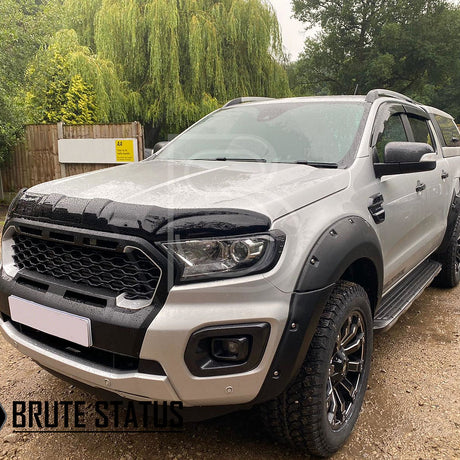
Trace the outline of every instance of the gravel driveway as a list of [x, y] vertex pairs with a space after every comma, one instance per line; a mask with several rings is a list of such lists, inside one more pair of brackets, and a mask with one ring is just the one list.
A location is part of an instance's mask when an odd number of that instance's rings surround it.
[[[429, 288], [390, 331], [376, 336], [372, 371], [362, 412], [353, 434], [347, 444], [332, 458], [339, 459], [361, 458], [404, 459], [460, 459], [460, 288], [448, 291]], [[185, 425], [184, 433], [129, 434], [125, 433], [32, 433], [22, 434], [12, 433], [11, 410], [13, 401], [82, 401], [93, 405], [98, 398], [52, 376], [0, 338], [0, 402], [7, 411], [9, 418], [0, 435], [0, 459], [103, 459], [112, 458], [128, 460], [139, 459], [257, 459], [306, 458], [302, 453], [274, 443], [260, 427], [255, 411], [241, 412], [204, 422]]]

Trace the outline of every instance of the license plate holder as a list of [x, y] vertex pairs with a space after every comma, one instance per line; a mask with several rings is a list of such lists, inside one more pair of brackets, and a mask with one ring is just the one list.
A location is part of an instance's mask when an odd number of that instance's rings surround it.
[[14, 321], [32, 328], [89, 348], [92, 344], [91, 327], [91, 319], [80, 316], [48, 307], [37, 303], [14, 296], [9, 296], [9, 302], [11, 317]]

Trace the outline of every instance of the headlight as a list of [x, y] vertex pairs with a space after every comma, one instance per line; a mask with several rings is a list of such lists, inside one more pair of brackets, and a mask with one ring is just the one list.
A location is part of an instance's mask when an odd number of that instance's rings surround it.
[[183, 269], [181, 280], [190, 281], [198, 279], [227, 278], [264, 272], [272, 268], [278, 260], [282, 250], [285, 238], [281, 232], [274, 232], [269, 235], [255, 235], [233, 238], [200, 239], [167, 243], [161, 245], [181, 262]]

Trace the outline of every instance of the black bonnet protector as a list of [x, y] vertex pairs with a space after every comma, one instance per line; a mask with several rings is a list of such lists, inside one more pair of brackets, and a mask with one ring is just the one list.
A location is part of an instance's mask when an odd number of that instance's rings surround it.
[[270, 219], [262, 214], [247, 210], [225, 209], [170, 209], [157, 206], [121, 203], [103, 199], [88, 199], [69, 197], [58, 194], [43, 195], [26, 192], [14, 205], [10, 212], [11, 217], [24, 218], [37, 221], [107, 232], [141, 237], [151, 242], [168, 240], [172, 238], [177, 239], [243, 235], [269, 231], [271, 224]]

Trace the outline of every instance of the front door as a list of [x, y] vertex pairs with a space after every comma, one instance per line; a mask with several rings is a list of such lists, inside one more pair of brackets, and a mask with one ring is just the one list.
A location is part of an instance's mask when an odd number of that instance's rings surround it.
[[[435, 177], [441, 174], [439, 165], [435, 171], [386, 176], [378, 180], [377, 189], [383, 200], [383, 208], [385, 212], [385, 220], [376, 226], [381, 241], [385, 267], [384, 289], [388, 288], [409, 272], [433, 250], [438, 229], [431, 227], [436, 219], [433, 214], [434, 208], [428, 201], [435, 183]], [[406, 108], [400, 104], [385, 104], [381, 108], [377, 117], [373, 143], [374, 162], [383, 162], [383, 155], [386, 144], [394, 141], [403, 142], [414, 141], [414, 136], [408, 116]], [[428, 132], [425, 142], [434, 142], [428, 136]], [[419, 118], [425, 123], [424, 118]]]

